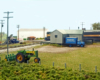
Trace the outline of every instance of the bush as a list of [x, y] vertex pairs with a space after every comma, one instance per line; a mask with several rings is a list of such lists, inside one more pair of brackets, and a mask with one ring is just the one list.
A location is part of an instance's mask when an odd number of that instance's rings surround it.
[[22, 39], [25, 40], [26, 40], [26, 38]]
[[41, 40], [45, 38], [43, 38], [39, 37], [41, 38], [37, 38], [34, 40]]
[[[10, 79], [13, 80], [87, 80], [85, 79], [92, 80], [100, 80], [100, 72], [96, 73], [91, 72], [87, 72], [83, 71], [83, 70], [79, 72], [80, 71], [75, 70], [74, 72], [71, 68], [67, 69], [67, 71], [63, 68], [59, 68], [59, 69], [55, 67], [45, 67], [41, 65], [37, 64], [33, 64], [27, 65], [29, 64], [23, 64], [23, 66], [21, 62], [21, 64], [19, 63], [13, 62], [15, 61], [8, 62], [4, 61], [0, 61], [0, 65], [4, 65], [2, 66], [0, 66], [1, 70], [0, 71], [0, 80], [7, 80], [5, 79], [10, 80]], [[13, 64], [14, 64], [14, 66], [10, 65]]]

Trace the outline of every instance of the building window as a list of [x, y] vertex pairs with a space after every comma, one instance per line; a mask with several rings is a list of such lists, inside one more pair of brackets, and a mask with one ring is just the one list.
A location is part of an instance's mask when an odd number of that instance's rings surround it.
[[55, 38], [57, 38], [57, 35], [55, 35]]

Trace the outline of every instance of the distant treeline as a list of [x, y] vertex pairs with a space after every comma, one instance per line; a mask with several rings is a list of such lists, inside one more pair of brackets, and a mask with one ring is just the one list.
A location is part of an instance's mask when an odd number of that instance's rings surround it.
[[[7, 34], [3, 32], [2, 33], [2, 41], [6, 40], [7, 36]], [[0, 33], [0, 42], [1, 40], [1, 31]]]

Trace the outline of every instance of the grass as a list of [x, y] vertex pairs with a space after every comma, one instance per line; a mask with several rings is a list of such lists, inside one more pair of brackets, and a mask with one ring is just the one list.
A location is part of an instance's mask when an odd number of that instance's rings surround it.
[[100, 42], [95, 42], [97, 43], [93, 43], [93, 45], [100, 45]]
[[99, 48], [84, 48], [82, 49], [73, 51], [66, 53], [53, 54], [47, 53], [39, 53], [39, 55], [42, 60], [41, 64], [42, 63], [44, 65], [52, 66], [52, 63], [55, 62], [55, 66], [64, 67], [64, 63], [68, 64], [67, 65], [67, 67], [69, 67], [73, 69], [74, 69], [74, 70], [79, 68], [79, 64], [83, 65], [82, 66], [82, 69], [84, 69], [88, 71], [95, 71], [95, 66], [97, 66], [99, 72], [100, 70], [100, 61], [99, 63], [100, 59], [100, 55]]
[[[98, 46], [97, 48], [96, 47], [92, 48], [84, 48], [77, 50], [72, 51], [65, 53], [59, 53], [57, 54], [53, 53], [55, 54], [51, 53], [39, 53], [39, 57], [41, 60], [41, 64], [44, 66], [49, 66], [47, 67], [52, 66], [53, 62], [55, 63], [54, 66], [57, 67], [63, 67], [64, 69], [64, 64], [66, 63], [68, 68], [72, 68], [74, 70], [78, 70], [79, 68], [79, 64], [81, 64], [82, 69], [86, 71], [91, 71], [95, 72], [95, 66], [97, 66], [97, 70], [100, 71], [100, 50], [99, 52], [100, 48]], [[34, 58], [32, 57], [29, 61], [30, 63], [28, 64], [35, 64], [34, 62]], [[1, 59], [3, 60], [5, 57], [5, 55], [6, 53], [2, 54], [0, 54]], [[42, 47], [40, 46], [36, 46], [38, 47], [34, 47], [34, 49], [37, 48]], [[9, 52], [12, 53], [17, 54], [17, 51], [13, 52]], [[42, 45], [44, 46], [47, 44]]]

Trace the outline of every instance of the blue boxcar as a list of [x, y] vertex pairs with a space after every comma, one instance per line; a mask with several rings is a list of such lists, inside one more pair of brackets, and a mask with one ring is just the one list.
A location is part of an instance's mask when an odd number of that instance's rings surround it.
[[79, 38], [74, 37], [66, 37], [65, 40], [65, 44], [71, 47], [75, 45], [75, 46], [79, 46], [84, 47], [85, 46], [85, 42], [81, 42], [81, 41], [77, 39]]

